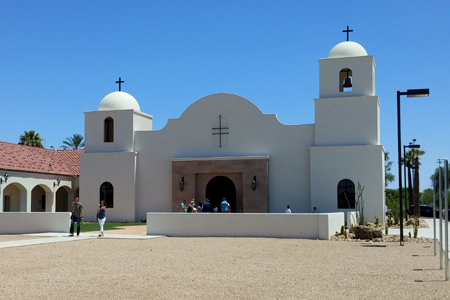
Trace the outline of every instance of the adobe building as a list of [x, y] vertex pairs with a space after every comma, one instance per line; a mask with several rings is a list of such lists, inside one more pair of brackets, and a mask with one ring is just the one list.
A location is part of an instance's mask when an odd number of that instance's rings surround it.
[[[137, 221], [146, 219], [146, 212], [179, 212], [181, 200], [201, 202], [208, 198], [214, 206], [224, 197], [230, 202], [233, 212], [258, 213], [282, 213], [289, 204], [294, 213], [310, 213], [315, 206], [318, 212], [345, 212], [354, 210], [358, 182], [363, 186], [364, 212], [366, 221], [374, 221], [377, 216], [383, 223], [385, 212], [384, 148], [380, 143], [380, 102], [375, 93], [375, 59], [358, 43], [346, 41], [333, 47], [327, 58], [319, 59], [319, 98], [315, 99], [315, 124], [295, 125], [282, 125], [274, 114], [265, 114], [252, 102], [240, 96], [222, 93], [206, 96], [190, 105], [179, 118], [169, 119], [166, 126], [160, 130], [152, 130], [152, 116], [141, 111], [138, 102], [130, 94], [120, 91], [110, 93], [101, 100], [97, 111], [85, 112], [85, 151], [80, 156], [80, 201], [84, 204], [86, 220], [95, 219], [96, 208], [100, 200], [105, 199], [109, 206], [107, 214], [108, 221]], [[282, 106], [282, 99], [277, 99]]]

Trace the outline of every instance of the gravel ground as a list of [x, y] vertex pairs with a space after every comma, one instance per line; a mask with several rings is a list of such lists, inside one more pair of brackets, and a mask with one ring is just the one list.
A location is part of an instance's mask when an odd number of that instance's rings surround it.
[[[146, 240], [99, 239], [0, 249], [0, 299], [64, 299], [68, 298], [115, 299], [319, 299], [323, 297], [330, 299], [404, 299], [414, 297], [422, 299], [449, 299], [450, 282], [444, 281], [445, 271], [439, 269], [439, 256], [433, 256], [433, 243], [407, 243], [402, 247], [397, 243], [387, 243], [347, 242], [291, 239], [253, 238], [161, 238]], [[134, 226], [110, 233], [145, 234], [145, 230]]]

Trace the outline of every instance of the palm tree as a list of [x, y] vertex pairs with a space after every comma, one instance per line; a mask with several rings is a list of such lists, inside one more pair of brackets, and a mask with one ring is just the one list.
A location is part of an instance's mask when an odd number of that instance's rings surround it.
[[24, 135], [22, 135], [20, 136], [20, 140], [18, 144], [32, 146], [43, 148], [42, 142], [43, 140], [44, 139], [40, 137], [39, 133], [35, 133], [35, 131], [34, 130], [30, 130], [28, 131], [24, 131]]
[[[406, 161], [403, 161], [408, 169], [408, 176], [409, 190], [410, 198], [412, 195], [412, 200], [410, 203], [411, 206], [411, 202], [414, 206], [414, 215], [420, 218], [420, 204], [419, 175], [419, 171], [420, 161], [419, 163], [420, 156], [425, 154], [425, 151], [417, 149], [411, 149], [405, 153], [405, 157]], [[414, 169], [414, 179], [413, 186], [411, 183], [411, 169]]]
[[60, 146], [60, 148], [67, 149], [80, 149], [84, 147], [84, 140], [83, 142], [84, 137], [82, 135], [78, 134], [73, 134], [73, 136], [71, 137], [66, 138], [65, 142], [64, 140], [63, 143], [65, 145]]

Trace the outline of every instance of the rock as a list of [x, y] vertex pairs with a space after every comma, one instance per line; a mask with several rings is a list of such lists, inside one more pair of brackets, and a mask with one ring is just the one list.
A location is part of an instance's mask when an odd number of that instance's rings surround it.
[[374, 228], [377, 227], [375, 223], [367, 222], [366, 221], [366, 226]]
[[380, 229], [373, 228], [366, 226], [354, 226], [350, 228], [349, 232], [354, 234], [356, 239], [369, 239], [369, 233], [367, 232], [371, 231], [372, 232], [372, 236], [374, 239], [377, 238], [382, 238], [382, 230]]
[[411, 218], [404, 224], [407, 226], [412, 225], [410, 226], [415, 226], [416, 222], [417, 221], [413, 218]]

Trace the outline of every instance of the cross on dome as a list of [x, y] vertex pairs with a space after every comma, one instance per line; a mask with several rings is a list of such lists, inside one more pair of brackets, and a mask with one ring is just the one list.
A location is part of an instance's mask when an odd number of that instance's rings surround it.
[[121, 77], [119, 77], [119, 81], [117, 81], [115, 82], [119, 84], [119, 91], [121, 91], [121, 83], [123, 83], [125, 82], [121, 80]]
[[349, 32], [353, 32], [353, 30], [349, 30], [349, 26], [347, 26], [347, 29], [342, 31], [342, 32], [346, 32], [347, 34], [347, 41], [349, 41]]

